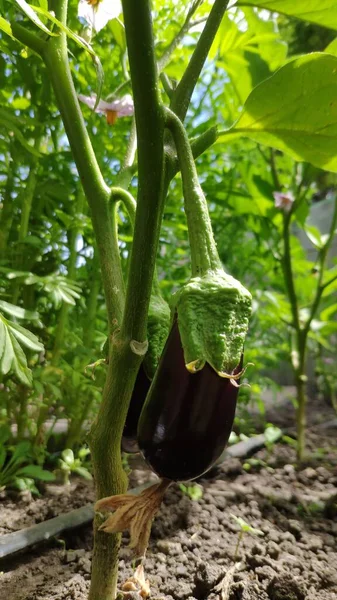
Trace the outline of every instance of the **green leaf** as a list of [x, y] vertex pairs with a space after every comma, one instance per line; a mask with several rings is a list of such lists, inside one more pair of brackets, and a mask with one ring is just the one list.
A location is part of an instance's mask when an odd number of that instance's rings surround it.
[[0, 300], [0, 307], [2, 311], [16, 318], [30, 320], [38, 320], [38, 313], [34, 311], [30, 311], [7, 302], [3, 300]]
[[243, 0], [236, 3], [237, 6], [254, 6], [294, 17], [303, 20], [333, 29], [337, 29], [337, 5], [335, 0]]
[[256, 87], [246, 101], [242, 114], [234, 125], [228, 130], [219, 135], [228, 135], [230, 139], [239, 135], [248, 137], [258, 142], [281, 150], [290, 155], [296, 160], [305, 160], [320, 168], [337, 172], [337, 57], [323, 53], [313, 53], [290, 62], [280, 69], [271, 77]]
[[19, 342], [28, 348], [33, 351], [39, 352], [43, 351], [44, 347], [39, 341], [37, 337], [31, 332], [25, 328], [15, 323], [10, 322], [8, 324], [13, 334]]
[[0, 117], [0, 126], [8, 130], [10, 134], [14, 134], [15, 137], [22, 146], [29, 152], [35, 156], [40, 157], [40, 153], [36, 150], [35, 150], [33, 146], [28, 143], [25, 137], [22, 133], [19, 128], [14, 125], [13, 126], [13, 122], [8, 122], [8, 120], [4, 118]]
[[48, 471], [43, 469], [39, 466], [35, 465], [27, 465], [19, 470], [16, 474], [19, 477], [26, 477], [43, 481], [55, 481], [55, 475]]
[[20, 381], [25, 385], [31, 388], [32, 382], [32, 375], [31, 371], [28, 367], [25, 355], [21, 347], [15, 337], [11, 331], [9, 331], [14, 357], [13, 355], [12, 367]]
[[5, 340], [4, 344], [4, 348], [1, 360], [0, 370], [4, 375], [8, 373], [12, 365], [13, 360], [14, 356], [13, 346], [12, 345], [10, 336], [7, 328], [5, 324], [5, 329], [4, 336]]
[[324, 52], [335, 55], [337, 55], [337, 38], [336, 38], [325, 48]]
[[110, 20], [109, 26], [112, 31], [114, 37], [116, 42], [121, 49], [124, 54], [126, 47], [125, 28], [123, 23], [117, 18]]
[[335, 303], [322, 311], [320, 314], [320, 319], [323, 321], [329, 320], [333, 314], [337, 313], [337, 303]]
[[62, 458], [67, 465], [73, 465], [74, 461], [74, 454], [72, 450], [70, 449], [64, 449], [62, 453]]
[[307, 236], [312, 243], [316, 248], [321, 249], [324, 245], [320, 231], [315, 227], [313, 226], [305, 225], [304, 230]]
[[74, 471], [75, 472], [84, 478], [88, 480], [92, 480], [92, 476], [90, 472], [86, 468], [79, 466], [75, 468]]
[[7, 21], [1, 16], [0, 17], [0, 30], [4, 32], [8, 35], [14, 40], [15, 39], [12, 33], [12, 29], [10, 23]]
[[14, 0], [16, 3], [31, 21], [40, 29], [45, 33], [51, 36], [55, 36], [58, 35], [54, 33], [49, 30], [39, 18], [32, 6], [31, 6], [24, 0]]

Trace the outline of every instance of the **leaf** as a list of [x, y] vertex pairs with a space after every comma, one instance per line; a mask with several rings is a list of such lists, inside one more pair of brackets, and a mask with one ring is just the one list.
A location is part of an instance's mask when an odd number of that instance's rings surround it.
[[5, 326], [4, 338], [5, 338], [3, 354], [2, 355], [0, 369], [1, 371], [4, 375], [8, 373], [12, 365], [12, 362], [14, 357], [14, 353], [12, 345], [11, 340], [7, 327]]
[[307, 236], [312, 243], [316, 248], [321, 249], [324, 245], [320, 231], [315, 227], [313, 226], [305, 225], [304, 230]]
[[19, 470], [16, 474], [19, 477], [26, 477], [36, 479], [43, 481], [55, 481], [55, 475], [48, 471], [43, 469], [37, 465], [27, 465]]
[[74, 455], [72, 450], [70, 449], [64, 449], [62, 453], [62, 458], [66, 464], [70, 466], [73, 465], [74, 461]]
[[38, 320], [38, 313], [34, 311], [29, 311], [25, 309], [7, 302], [3, 300], [0, 300], [0, 307], [2, 311], [12, 316], [20, 319], [33, 320]]
[[236, 6], [254, 6], [277, 12], [333, 29], [337, 29], [337, 6], [335, 0], [244, 0], [236, 2]]
[[320, 314], [320, 319], [323, 321], [329, 320], [331, 316], [337, 313], [337, 303], [336, 303], [324, 309]]
[[0, 126], [8, 130], [10, 134], [14, 134], [15, 137], [22, 146], [29, 152], [35, 156], [40, 157], [41, 155], [33, 146], [28, 143], [25, 137], [22, 133], [19, 128], [14, 125], [13, 126], [13, 122], [8, 122], [8, 120], [4, 118], [0, 117]]
[[296, 160], [305, 160], [320, 168], [337, 172], [337, 57], [323, 53], [313, 53], [306, 56], [293, 60], [280, 69], [271, 77], [256, 87], [248, 97], [241, 115], [237, 121], [231, 128], [219, 135], [228, 135], [230, 139], [239, 135], [248, 137], [259, 143], [271, 146], [287, 153]]
[[12, 33], [12, 29], [10, 23], [7, 21], [1, 16], [0, 17], [0, 30], [4, 32], [8, 35], [14, 40], [15, 39]]
[[43, 351], [44, 347], [39, 341], [37, 337], [31, 332], [25, 328], [15, 323], [10, 322], [8, 324], [13, 334], [18, 340], [22, 344], [28, 348], [33, 351], [39, 352]]
[[14, 0], [16, 3], [31, 21], [40, 29], [45, 33], [51, 36], [55, 36], [58, 35], [54, 33], [49, 30], [39, 18], [32, 6], [31, 6], [24, 0]]
[[13, 355], [12, 367], [20, 381], [25, 385], [31, 388], [32, 382], [32, 375], [31, 371], [28, 367], [25, 355], [21, 347], [15, 337], [11, 331], [9, 331], [14, 357]]
[[79, 466], [74, 469], [74, 471], [85, 479], [88, 480], [92, 480], [92, 476], [90, 472], [86, 468]]

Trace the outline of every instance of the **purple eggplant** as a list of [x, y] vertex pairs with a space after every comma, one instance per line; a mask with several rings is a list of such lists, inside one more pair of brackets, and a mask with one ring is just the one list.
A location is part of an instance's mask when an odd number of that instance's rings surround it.
[[144, 367], [142, 363], [138, 372], [129, 407], [123, 432], [122, 441], [122, 450], [129, 453], [135, 453], [139, 451], [137, 441], [137, 428], [138, 422], [146, 397], [151, 385], [151, 381], [147, 375]]
[[[220, 377], [207, 363], [199, 372], [191, 373], [186, 369], [177, 320], [173, 326], [167, 341], [156, 373], [139, 419], [137, 436], [139, 448], [143, 456], [154, 472], [161, 477], [176, 481], [182, 481], [194, 479], [207, 471], [217, 460], [226, 446], [233, 426], [238, 392], [238, 387], [228, 379]], [[238, 374], [242, 368], [242, 360], [232, 374]]]

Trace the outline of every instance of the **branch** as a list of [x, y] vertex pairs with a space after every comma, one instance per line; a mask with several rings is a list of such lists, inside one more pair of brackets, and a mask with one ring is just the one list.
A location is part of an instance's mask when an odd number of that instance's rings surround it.
[[201, 34], [188, 66], [180, 82], [175, 91], [170, 107], [179, 117], [183, 121], [186, 115], [189, 104], [194, 90], [214, 39], [230, 0], [215, 0], [204, 28]]
[[[101, 263], [102, 275], [108, 316], [109, 330], [112, 330], [114, 320], [121, 321], [124, 297], [124, 284], [121, 267], [116, 229], [115, 225], [112, 221], [109, 203], [110, 191], [104, 180], [95, 156], [82, 114], [73, 82], [68, 61], [67, 41], [65, 32], [60, 32], [59, 36], [49, 40], [44, 46], [42, 54], [54, 91], [57, 103], [86, 197], [91, 210], [91, 216]], [[66, 24], [67, 8], [67, 0], [55, 0], [52, 7], [61, 23]]]
[[290, 231], [291, 215], [289, 213], [283, 215], [283, 238], [284, 254], [282, 260], [282, 264], [285, 282], [291, 307], [292, 316], [293, 320], [293, 324], [298, 334], [300, 334], [300, 327], [298, 307], [298, 302], [294, 283], [294, 279], [291, 256], [290, 237]]
[[164, 160], [163, 156], [164, 122], [163, 110], [159, 99], [157, 69], [155, 61], [151, 16], [150, 0], [134, 2], [134, 0], [123, 0], [124, 19], [134, 100], [138, 150], [138, 191], [134, 235], [131, 253], [124, 316], [121, 337], [125, 339], [142, 341], [146, 339], [147, 315], [151, 292], [164, 200], [162, 192], [163, 188], [163, 172]]
[[191, 19], [201, 4], [203, 0], [196, 0], [192, 5], [188, 12], [185, 20], [181, 28], [175, 37], [171, 42], [157, 62], [157, 66], [159, 74], [165, 68], [170, 60], [172, 54], [182, 40], [185, 35], [192, 26], [197, 24], [199, 22], [191, 23]]

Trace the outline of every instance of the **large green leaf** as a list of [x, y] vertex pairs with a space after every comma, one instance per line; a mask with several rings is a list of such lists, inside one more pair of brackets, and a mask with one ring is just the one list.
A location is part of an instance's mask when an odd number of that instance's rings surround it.
[[4, 312], [16, 318], [30, 320], [38, 320], [38, 313], [34, 311], [30, 311], [16, 305], [14, 305], [3, 300], [0, 300], [0, 308]]
[[305, 160], [320, 168], [337, 172], [337, 57], [324, 53], [312, 53], [312, 54], [293, 60], [280, 69], [271, 77], [256, 87], [248, 97], [241, 115], [231, 129], [221, 133], [231, 139], [238, 136], [248, 137], [259, 143], [279, 149], [289, 154], [296, 160]]
[[310, 22], [333, 29], [337, 29], [337, 5], [335, 0], [243, 0], [236, 3], [237, 6], [255, 6], [298, 18]]

